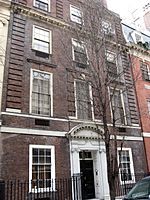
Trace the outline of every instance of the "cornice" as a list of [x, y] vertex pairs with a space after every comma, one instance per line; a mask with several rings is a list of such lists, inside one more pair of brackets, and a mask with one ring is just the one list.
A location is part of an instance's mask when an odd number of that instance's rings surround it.
[[[19, 4], [21, 3], [16, 3], [12, 2], [11, 8], [13, 12], [17, 13], [21, 13], [22, 14], [38, 20], [42, 21], [46, 23], [48, 23], [54, 26], [56, 26], [60, 28], [68, 30], [72, 32], [79, 31], [83, 36], [86, 35], [88, 36], [87, 32], [81, 29], [81, 27], [73, 26], [73, 25], [61, 20], [55, 18], [50, 16], [43, 12], [27, 6], [28, 5]], [[118, 43], [113, 41], [111, 40], [113, 39], [106, 39], [106, 42], [112, 44], [116, 46], [118, 46]], [[122, 50], [126, 50], [127, 48], [128, 47], [124, 44], [119, 44]], [[102, 40], [101, 36], [100, 38], [97, 38]]]
[[33, 8], [29, 7], [28, 6], [17, 3], [13, 3], [12, 1], [11, 9], [16, 13], [20, 13], [23, 14], [27, 16], [29, 16], [41, 21], [45, 21], [47, 23], [54, 24], [52, 25], [58, 26], [62, 28], [66, 28], [70, 29], [70, 26], [66, 23], [63, 21], [57, 19], [48, 15], [45, 13], [38, 11]]
[[145, 49], [136, 44], [132, 44], [134, 43], [130, 44], [127, 44], [127, 45], [129, 49], [129, 50], [133, 50], [138, 53], [140, 53], [147, 56], [150, 56], [150, 50]]

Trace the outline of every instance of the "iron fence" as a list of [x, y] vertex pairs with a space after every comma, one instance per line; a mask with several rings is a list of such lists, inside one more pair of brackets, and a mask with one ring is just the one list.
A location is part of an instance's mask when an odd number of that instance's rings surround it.
[[[29, 182], [27, 181], [15, 181], [17, 180], [11, 181], [10, 180], [4, 181], [0, 181], [0, 200], [81, 200], [82, 198], [81, 186], [82, 188], [81, 182], [82, 176], [75, 176], [71, 178], [66, 178], [51, 180], [33, 180]], [[125, 173], [123, 174], [119, 174], [118, 177], [115, 188], [116, 188], [116, 196], [124, 196], [135, 184], [138, 181], [145, 175], [143, 174], [130, 175]]]

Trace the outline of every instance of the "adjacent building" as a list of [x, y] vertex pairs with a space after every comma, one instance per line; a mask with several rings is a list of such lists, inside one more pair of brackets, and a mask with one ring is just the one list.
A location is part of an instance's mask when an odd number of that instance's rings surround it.
[[123, 29], [126, 39], [127, 40], [129, 49], [131, 66], [132, 66], [133, 74], [135, 81], [135, 86], [139, 110], [140, 122], [141, 120], [142, 133], [144, 140], [145, 149], [148, 167], [148, 172], [150, 169], [150, 159], [149, 144], [150, 138], [149, 140], [150, 134], [150, 122], [149, 124], [150, 116], [150, 84], [149, 82], [150, 78], [149, 74], [150, 64], [150, 35], [145, 34], [136, 30], [136, 29], [124, 24], [122, 24]]

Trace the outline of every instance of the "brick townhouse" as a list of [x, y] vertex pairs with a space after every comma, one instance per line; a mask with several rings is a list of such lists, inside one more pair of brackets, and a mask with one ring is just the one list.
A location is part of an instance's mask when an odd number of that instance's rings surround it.
[[[105, 146], [103, 142], [99, 138], [94, 125], [96, 118], [96, 114], [92, 108], [92, 102], [79, 95], [78, 90], [85, 90], [87, 94], [92, 96], [92, 91], [89, 84], [85, 81], [86, 77], [86, 68], [82, 67], [83, 62], [79, 59], [78, 55], [83, 53], [85, 59], [87, 57], [88, 49], [78, 44], [77, 39], [72, 37], [69, 31], [75, 24], [80, 25], [84, 15], [80, 8], [80, 1], [76, 0], [17, 0], [11, 2], [11, 9], [4, 76], [2, 103], [1, 145], [1, 179], [5, 180], [10, 179], [27, 180], [65, 178], [79, 175], [82, 170], [86, 180], [90, 181], [91, 187], [86, 189], [86, 183], [80, 187], [87, 192], [82, 193], [83, 199], [96, 199], [107, 198], [109, 194], [107, 179], [107, 170]], [[118, 141], [124, 139], [124, 143], [122, 151], [122, 157], [118, 158], [124, 171], [132, 174], [137, 173], [145, 173], [147, 169], [141, 129], [139, 123], [134, 88], [132, 87], [122, 94], [120, 86], [116, 95], [119, 102], [115, 108], [121, 117], [121, 111], [123, 114], [123, 118], [118, 124]], [[112, 40], [120, 44], [120, 46], [125, 46], [125, 41], [122, 33], [120, 19], [116, 14], [111, 13], [114, 18], [113, 22], [105, 21], [104, 31], [113, 35]], [[123, 85], [132, 85], [132, 79], [128, 55], [123, 51], [119, 59], [123, 68], [128, 69], [124, 75], [123, 80]], [[80, 106], [79, 101], [85, 105], [90, 107], [90, 115]], [[67, 60], [65, 56], [67, 50], [72, 60]], [[62, 33], [64, 29], [68, 30], [68, 34], [64, 36]], [[103, 130], [103, 125], [99, 120], [99, 125], [102, 132]], [[134, 182], [135, 180], [130, 176], [127, 181]], [[61, 41], [68, 45], [68, 49], [64, 49], [64, 45]], [[128, 119], [124, 114], [128, 112]], [[110, 109], [108, 115], [112, 115]], [[103, 5], [107, 6], [105, 0]], [[113, 56], [113, 51], [109, 53]], [[69, 68], [74, 65], [74, 69]], [[108, 58], [110, 63], [113, 61]], [[72, 69], [74, 74], [72, 77]], [[35, 183], [34, 187], [38, 187]]]
[[147, 31], [147, 34], [144, 33], [140, 31], [133, 27], [128, 26], [124, 24], [123, 23], [123, 28], [126, 39], [127, 39], [128, 45], [130, 49], [130, 57], [132, 69], [133, 71], [134, 79], [136, 79], [135, 84], [136, 92], [138, 103], [140, 114], [140, 118], [142, 130], [142, 133], [144, 140], [145, 149], [148, 166], [148, 171], [150, 171], [150, 153], [149, 149], [150, 133], [150, 122], [149, 124], [150, 116], [150, 82], [149, 84], [150, 78], [150, 71], [149, 73], [150, 67], [150, 35]]

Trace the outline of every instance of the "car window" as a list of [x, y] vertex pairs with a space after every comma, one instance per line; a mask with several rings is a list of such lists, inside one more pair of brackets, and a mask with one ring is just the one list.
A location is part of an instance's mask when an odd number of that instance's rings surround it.
[[127, 196], [128, 198], [132, 198], [147, 197], [148, 199], [150, 188], [150, 181], [143, 181], [139, 182], [128, 194]]

